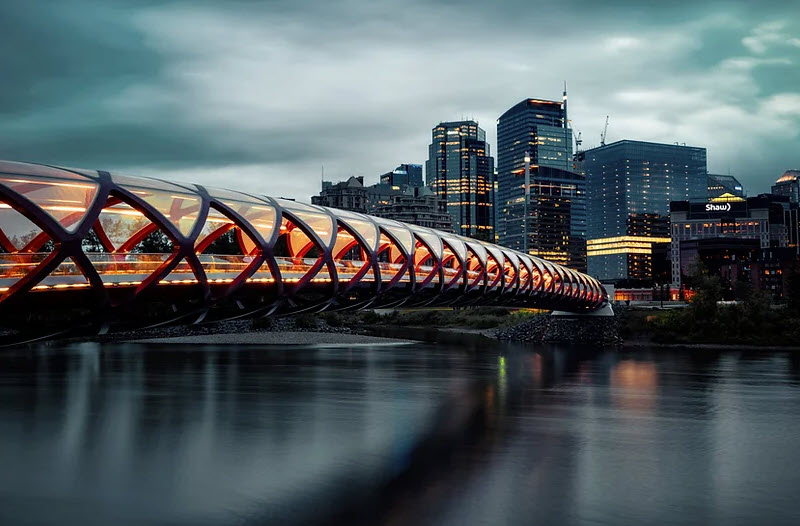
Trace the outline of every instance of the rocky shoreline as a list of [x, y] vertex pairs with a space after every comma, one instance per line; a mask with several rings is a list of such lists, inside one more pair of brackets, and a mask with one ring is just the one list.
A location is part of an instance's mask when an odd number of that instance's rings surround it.
[[617, 346], [622, 344], [623, 340], [620, 334], [621, 322], [619, 313], [612, 317], [560, 317], [545, 315], [539, 316], [511, 327], [495, 330], [494, 337], [500, 340], [520, 342], [541, 343], [558, 343], [599, 345], [604, 346]]
[[283, 317], [233, 320], [192, 325], [175, 325], [110, 333], [89, 338], [75, 338], [76, 342], [89, 340], [103, 343], [136, 341], [156, 339], [234, 334], [267, 333], [315, 333], [338, 334], [356, 334], [360, 332], [348, 327], [330, 325], [325, 320], [315, 316]]
[[[376, 327], [370, 325], [336, 326], [329, 324], [324, 316], [310, 315], [238, 320], [183, 326], [168, 326], [96, 336], [93, 340], [103, 342], [136, 341], [176, 338], [181, 338], [198, 343], [203, 336], [236, 334], [285, 333], [310, 333], [352, 335], [374, 334]], [[578, 318], [543, 315], [534, 317], [511, 327], [492, 329], [473, 330], [468, 332], [503, 341], [534, 343], [559, 343], [589, 345], [618, 346], [624, 343], [620, 335], [622, 310], [612, 317], [586, 317]], [[441, 329], [450, 332], [463, 332], [463, 330], [450, 327]], [[263, 341], [279, 341], [269, 337]], [[343, 344], [348, 338], [342, 338]]]

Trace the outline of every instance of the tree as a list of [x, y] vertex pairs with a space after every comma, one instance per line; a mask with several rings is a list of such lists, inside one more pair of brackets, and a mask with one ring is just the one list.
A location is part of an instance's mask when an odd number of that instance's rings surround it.
[[786, 273], [784, 277], [784, 297], [787, 302], [787, 307], [792, 314], [800, 314], [800, 263], [796, 259], [791, 267]]
[[717, 302], [722, 298], [722, 288], [719, 277], [709, 275], [707, 268], [699, 260], [691, 267], [689, 278], [693, 286], [694, 294], [690, 302], [690, 306], [691, 310], [697, 319], [712, 319], [717, 312]]
[[165, 233], [160, 230], [156, 230], [143, 239], [138, 245], [131, 250], [132, 253], [172, 253], [174, 250], [174, 245], [172, 241]]
[[230, 229], [212, 242], [204, 251], [205, 254], [220, 255], [242, 255], [243, 253], [238, 241], [237, 236], [236, 229]]
[[93, 227], [88, 233], [84, 239], [82, 240], [81, 247], [84, 252], [91, 253], [106, 252], [106, 251]]

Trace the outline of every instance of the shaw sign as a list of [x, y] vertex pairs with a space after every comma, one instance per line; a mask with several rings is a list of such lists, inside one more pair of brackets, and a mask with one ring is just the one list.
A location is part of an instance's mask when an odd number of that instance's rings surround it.
[[709, 212], [712, 211], [731, 211], [731, 204], [729, 201], [728, 203], [720, 204], [707, 203], [705, 206], [705, 210]]

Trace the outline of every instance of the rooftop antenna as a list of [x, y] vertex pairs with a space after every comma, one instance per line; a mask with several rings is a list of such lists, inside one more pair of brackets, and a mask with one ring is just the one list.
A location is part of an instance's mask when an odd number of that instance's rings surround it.
[[[569, 147], [572, 147], [571, 140], [567, 138], [569, 137], [568, 129], [569, 123], [567, 111], [567, 83], [564, 79], [564, 87], [562, 96], [564, 116], [563, 115], [564, 123], [564, 135], [565, 147], [567, 144], [568, 139], [569, 141]], [[565, 162], [569, 163], [569, 158], [567, 158]]]
[[606, 119], [603, 132], [601, 134], [601, 146], [605, 146], [606, 142], [608, 123], [609, 125], [609, 116], [606, 116]]

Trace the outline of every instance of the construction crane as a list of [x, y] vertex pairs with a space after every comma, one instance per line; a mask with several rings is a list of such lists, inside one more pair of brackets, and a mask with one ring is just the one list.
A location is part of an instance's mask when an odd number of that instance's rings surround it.
[[575, 135], [575, 148], [576, 152], [579, 151], [582, 143], [581, 133], [578, 129], [573, 129], [573, 132], [577, 132], [577, 135]]
[[609, 122], [609, 116], [606, 116], [606, 119], [604, 129], [602, 133], [601, 134], [601, 146], [604, 146], [606, 142], [607, 130]]

